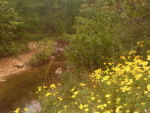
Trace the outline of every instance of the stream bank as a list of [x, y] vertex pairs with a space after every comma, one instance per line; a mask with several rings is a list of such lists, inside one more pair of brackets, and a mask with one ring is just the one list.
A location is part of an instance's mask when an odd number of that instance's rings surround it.
[[[0, 83], [0, 113], [11, 113], [18, 107], [23, 107], [29, 105], [32, 101], [32, 100], [36, 99], [36, 95], [35, 92], [37, 91], [37, 87], [43, 85], [43, 83], [45, 79], [45, 75], [47, 71], [49, 63], [51, 62], [51, 59], [48, 63], [43, 66], [42, 66], [35, 68], [28, 68], [28, 69], [24, 71], [20, 71], [19, 73], [12, 74], [6, 77], [5, 78], [6, 81]], [[59, 74], [57, 73], [58, 69], [64, 70], [66, 69], [65, 60], [62, 53], [66, 44], [64, 43], [57, 43], [56, 51], [55, 52], [52, 57], [53, 59], [53, 61], [50, 67], [47, 78], [46, 79], [46, 83], [47, 85], [58, 82], [59, 80]]]

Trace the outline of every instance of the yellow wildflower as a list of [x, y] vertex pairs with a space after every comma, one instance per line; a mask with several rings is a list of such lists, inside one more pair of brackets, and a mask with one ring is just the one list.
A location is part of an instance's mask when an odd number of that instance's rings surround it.
[[63, 99], [64, 98], [58, 97], [58, 98], [61, 102]]
[[95, 100], [95, 97], [91, 97], [91, 100]]
[[138, 80], [144, 75], [141, 74], [137, 74], [136, 76], [135, 74], [135, 79]]
[[95, 111], [93, 112], [95, 113], [99, 113], [101, 112]]
[[48, 88], [46, 87], [48, 86], [43, 86], [44, 89]]
[[43, 89], [40, 87], [38, 87], [38, 91], [41, 91]]
[[110, 98], [111, 96], [111, 94], [107, 94], [106, 93], [105, 98]]
[[120, 56], [120, 59], [125, 60], [126, 60], [125, 56]]
[[147, 94], [148, 92], [149, 91], [144, 91], [144, 94]]
[[51, 84], [53, 85], [50, 85], [50, 88], [56, 88], [55, 84]]
[[75, 87], [71, 89], [71, 91], [72, 93], [75, 89]]
[[149, 78], [144, 78], [145, 81], [149, 80], [147, 79]]
[[115, 113], [120, 113], [121, 111], [119, 110], [123, 107], [122, 106], [118, 106], [115, 111], [117, 112]]
[[82, 83], [80, 83], [80, 86], [86, 86], [86, 84]]
[[66, 106], [65, 104], [64, 109], [67, 109], [67, 105]]
[[135, 51], [131, 51], [129, 52], [130, 56], [131, 54], [135, 54], [137, 52]]
[[104, 76], [102, 81], [105, 81], [109, 79], [110, 77], [109, 76], [105, 76], [105, 78]]
[[53, 94], [51, 93], [46, 93], [46, 97], [50, 96], [51, 95]]
[[120, 88], [123, 92], [125, 92], [131, 90], [131, 87], [125, 86], [124, 86]]
[[150, 91], [150, 83], [147, 87], [148, 91]]
[[107, 85], [110, 85], [112, 83], [109, 81], [108, 80]]
[[81, 109], [83, 109], [84, 107], [81, 103], [79, 107]]
[[118, 98], [116, 100], [118, 104], [121, 100], [121, 98]]
[[111, 111], [106, 111], [103, 113], [111, 113]]
[[79, 92], [77, 91], [73, 93], [75, 94], [71, 96], [71, 98], [75, 98], [76, 96], [76, 94], [77, 96]]
[[75, 94], [73, 95], [76, 95], [80, 92], [77, 91], [73, 93]]
[[28, 111], [28, 108], [24, 108], [24, 111]]
[[145, 105], [147, 103], [142, 102], [141, 105]]
[[21, 108], [18, 108], [13, 112], [18, 113], [19, 113], [20, 109]]
[[87, 108], [84, 110], [87, 112], [90, 110]]
[[84, 107], [88, 107], [88, 105], [84, 105]]
[[150, 62], [150, 55], [148, 55], [147, 57], [147, 61], [148, 59]]
[[110, 101], [106, 102], [109, 104], [112, 102]]
[[140, 113], [137, 111], [133, 112], [136, 113]]
[[100, 100], [96, 101], [99, 103], [102, 101]]

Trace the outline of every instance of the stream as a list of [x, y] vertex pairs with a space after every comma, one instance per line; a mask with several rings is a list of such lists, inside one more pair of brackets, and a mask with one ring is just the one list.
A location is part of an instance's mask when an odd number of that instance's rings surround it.
[[[37, 96], [35, 92], [37, 91], [38, 86], [39, 86], [43, 85], [45, 78], [46, 73], [48, 69], [50, 61], [46, 65], [36, 68], [31, 68], [30, 70], [22, 72], [22, 73], [9, 76], [6, 78], [6, 82], [0, 83], [0, 113], [14, 113], [14, 110], [19, 107], [31, 106], [29, 105], [32, 104], [34, 100], [38, 100], [36, 98]], [[65, 70], [66, 66], [65, 65], [65, 60], [60, 50], [65, 46], [61, 44], [59, 48], [57, 48], [57, 49], [53, 56], [54, 56], [54, 59], [49, 69], [48, 75], [46, 78], [46, 84], [49, 85], [53, 83], [57, 83], [59, 80], [59, 75], [55, 73], [57, 69], [62, 68], [60, 69]]]

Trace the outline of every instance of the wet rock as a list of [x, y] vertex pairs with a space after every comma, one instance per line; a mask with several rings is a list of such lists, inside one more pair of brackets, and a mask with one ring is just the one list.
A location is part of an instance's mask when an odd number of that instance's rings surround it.
[[59, 47], [55, 49], [57, 50], [55, 51], [60, 52], [64, 52], [64, 49]]
[[58, 68], [55, 72], [57, 74], [61, 74], [62, 72], [62, 68]]

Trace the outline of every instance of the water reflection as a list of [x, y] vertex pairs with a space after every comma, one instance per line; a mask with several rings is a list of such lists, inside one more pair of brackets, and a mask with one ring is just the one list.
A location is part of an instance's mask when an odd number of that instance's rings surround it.
[[[45, 80], [45, 76], [47, 72], [48, 66], [49, 68], [49, 63], [46, 63], [48, 64], [42, 67], [32, 69], [27, 71], [20, 74], [14, 75], [11, 76], [6, 78], [7, 81], [2, 83], [0, 83], [0, 113], [10, 113], [18, 107], [27, 107], [30, 109], [34, 109], [34, 108], [36, 105], [39, 109], [40, 111], [40, 105], [36, 97], [36, 96], [35, 92], [37, 91], [37, 87], [43, 85]], [[65, 70], [65, 60], [62, 54], [63, 51], [61, 51], [57, 48], [64, 48], [66, 44], [64, 43], [58, 43], [57, 47], [55, 48], [57, 49], [53, 56], [54, 57], [53, 60], [52, 64], [49, 69], [48, 74], [48, 76], [46, 76], [46, 83], [47, 85], [58, 82], [59, 81], [58, 72]]]
[[[30, 103], [31, 105], [30, 107], [35, 104], [32, 100], [36, 100], [36, 96], [35, 92], [37, 91], [37, 87], [43, 85], [43, 81], [45, 80], [45, 76], [48, 66], [48, 65], [38, 68], [34, 69], [32, 69], [26, 72], [20, 73], [22, 74], [15, 75], [8, 77], [6, 82], [0, 84], [0, 113], [13, 113], [9, 111], [15, 110], [18, 107], [25, 107], [28, 103], [28, 107]], [[58, 82], [59, 80], [57, 74], [55, 73], [57, 69], [61, 68], [63, 69], [65, 68], [64, 63], [63, 61], [59, 60], [53, 62], [49, 70], [49, 71], [48, 75], [46, 79], [47, 80], [46, 84], [48, 85], [52, 83]]]
[[34, 97], [36, 97], [35, 93], [34, 93], [39, 85], [42, 85], [43, 79], [43, 75], [46, 69], [46, 67], [40, 67], [42, 68], [34, 69], [33, 69], [27, 72], [21, 73], [23, 74], [16, 75], [9, 77], [8, 77], [6, 82], [0, 84], [0, 113], [7, 113], [11, 110], [15, 109], [16, 106], [22, 107], [24, 102], [28, 102], [30, 100]]

